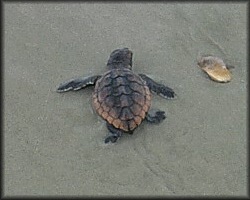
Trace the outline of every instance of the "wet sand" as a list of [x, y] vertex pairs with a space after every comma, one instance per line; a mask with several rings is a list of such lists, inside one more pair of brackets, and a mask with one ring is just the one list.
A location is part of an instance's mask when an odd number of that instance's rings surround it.
[[[4, 123], [4, 196], [52, 196], [59, 195], [82, 196], [196, 196], [211, 195], [226, 196], [247, 196], [247, 164], [246, 160], [247, 150], [247, 122], [247, 3], [205, 3], [201, 4], [189, 3], [97, 3], [4, 3]], [[134, 53], [134, 72], [144, 73], [174, 89], [178, 97], [173, 100], [166, 100], [158, 96], [153, 97], [153, 107], [166, 111], [167, 119], [159, 125], [142, 124], [132, 136], [126, 134], [116, 144], [104, 145], [103, 141], [108, 132], [104, 122], [92, 111], [91, 104], [92, 88], [75, 92], [60, 94], [56, 93], [57, 85], [70, 78], [85, 75], [102, 74], [106, 70], [105, 65], [112, 50], [128, 46]], [[222, 58], [227, 63], [236, 67], [232, 70], [233, 78], [230, 83], [222, 84], [211, 81], [204, 72], [197, 67], [196, 60], [198, 55], [211, 54]]]

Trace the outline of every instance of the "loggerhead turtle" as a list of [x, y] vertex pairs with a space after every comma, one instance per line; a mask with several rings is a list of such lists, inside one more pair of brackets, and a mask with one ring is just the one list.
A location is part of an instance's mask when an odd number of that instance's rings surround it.
[[133, 53], [127, 48], [113, 50], [107, 63], [108, 71], [102, 75], [98, 75], [87, 77], [83, 77], [69, 80], [63, 83], [58, 87], [57, 92], [65, 92], [71, 90], [78, 90], [91, 85], [95, 85], [92, 101], [92, 105], [94, 109], [107, 123], [107, 127], [110, 133], [105, 139], [105, 143], [111, 142], [113, 143], [125, 133], [132, 134], [135, 129], [139, 126], [144, 119], [149, 122], [154, 123], [158, 123], [166, 118], [164, 111], [156, 111], [152, 113], [148, 112], [151, 105], [151, 91], [167, 99], [174, 98], [176, 93], [170, 88], [162, 84], [156, 82], [144, 74], [135, 74], [132, 70], [132, 57]]

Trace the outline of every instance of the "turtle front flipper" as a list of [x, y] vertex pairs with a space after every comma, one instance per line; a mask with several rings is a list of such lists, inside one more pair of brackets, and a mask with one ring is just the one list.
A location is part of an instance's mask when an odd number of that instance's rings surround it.
[[71, 79], [65, 82], [61, 83], [57, 90], [57, 92], [64, 92], [72, 90], [76, 90], [75, 91], [83, 88], [87, 86], [94, 85], [95, 85], [96, 81], [102, 76], [97, 75], [95, 76], [86, 77], [82, 77], [75, 79]]
[[174, 98], [176, 94], [175, 93], [172, 89], [162, 84], [155, 82], [155, 81], [144, 74], [139, 74], [140, 77], [145, 81], [146, 81], [146, 83], [150, 90], [163, 97], [164, 98], [169, 99]]
[[107, 127], [110, 132], [110, 133], [105, 139], [105, 143], [111, 143], [109, 142], [114, 143], [121, 137], [121, 136], [123, 132], [122, 130], [116, 128], [112, 125], [107, 122]]

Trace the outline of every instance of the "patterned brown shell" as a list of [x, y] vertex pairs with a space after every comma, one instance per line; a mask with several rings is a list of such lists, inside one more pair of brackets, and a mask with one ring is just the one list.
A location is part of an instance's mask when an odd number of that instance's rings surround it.
[[122, 68], [124, 69], [113, 69], [105, 73], [96, 83], [93, 96], [93, 107], [101, 117], [111, 124], [115, 127], [124, 131], [127, 132], [134, 130], [142, 121], [145, 117], [150, 107], [151, 103], [151, 94], [149, 89], [145, 82], [138, 75], [134, 74], [131, 70]]

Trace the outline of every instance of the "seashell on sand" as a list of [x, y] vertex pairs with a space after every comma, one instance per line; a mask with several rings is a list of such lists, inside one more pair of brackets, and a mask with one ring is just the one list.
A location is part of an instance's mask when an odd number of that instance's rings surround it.
[[224, 82], [222, 83], [228, 82], [232, 79], [232, 75], [231, 73], [226, 66], [226, 65], [223, 61], [223, 60], [217, 57], [209, 56], [203, 56], [205, 57], [201, 57], [198, 61], [198, 66], [205, 72], [206, 72], [211, 79], [217, 82]]

